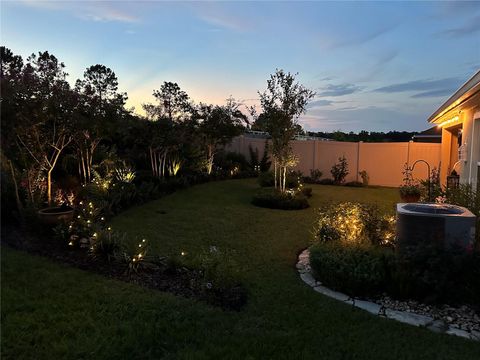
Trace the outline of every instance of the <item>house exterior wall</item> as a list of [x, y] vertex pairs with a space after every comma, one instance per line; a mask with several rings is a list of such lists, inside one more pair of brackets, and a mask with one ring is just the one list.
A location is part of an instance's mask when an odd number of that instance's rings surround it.
[[[433, 167], [439, 168], [440, 162], [442, 145], [434, 143], [417, 143], [413, 142], [391, 143], [381, 143], [345, 142], [310, 140], [303, 141], [292, 141], [293, 152], [300, 158], [296, 169], [301, 171], [305, 175], [309, 175], [311, 169], [317, 169], [323, 172], [323, 178], [331, 178], [330, 169], [337, 162], [339, 157], [345, 156], [348, 163], [349, 173], [345, 181], [362, 181], [357, 172], [364, 170], [369, 174], [371, 185], [388, 186], [396, 187], [402, 184], [404, 163], [411, 165], [417, 160], [425, 160]], [[226, 150], [243, 154], [249, 161], [249, 145], [258, 150], [260, 157], [262, 156], [265, 144], [265, 139], [251, 138], [242, 135], [234, 139], [231, 144], [227, 146]], [[426, 164], [420, 163], [415, 166], [414, 177], [420, 179], [426, 179], [428, 174]]]
[[[458, 163], [455, 167], [456, 172], [460, 175], [460, 183], [467, 184], [471, 184], [476, 188], [478, 181], [478, 170], [480, 159], [480, 95], [477, 95], [462, 106], [446, 113], [434, 121], [438, 123], [457, 115], [459, 120], [442, 128], [441, 159], [442, 166], [441, 173], [441, 179], [442, 185], [446, 185], [446, 179], [452, 170], [458, 159]], [[462, 144], [465, 148], [465, 155], [463, 159], [459, 159], [458, 149], [455, 143], [456, 140], [451, 131], [460, 125], [462, 128]]]

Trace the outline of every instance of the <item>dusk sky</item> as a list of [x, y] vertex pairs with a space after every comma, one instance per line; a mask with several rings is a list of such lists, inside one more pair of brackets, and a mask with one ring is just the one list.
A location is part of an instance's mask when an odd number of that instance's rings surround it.
[[25, 58], [33, 52], [48, 50], [65, 63], [72, 85], [87, 67], [99, 63], [112, 68], [118, 76], [120, 90], [129, 93], [128, 106], [141, 113], [141, 103], [153, 102], [152, 91], [166, 81], [177, 82], [194, 101], [221, 104], [230, 95], [248, 105], [257, 103], [257, 91], [265, 89], [267, 77], [278, 68], [299, 74], [299, 81], [317, 93], [301, 123], [306, 130], [335, 131], [356, 131], [423, 130], [430, 126], [425, 120], [460, 86], [480, 68], [480, 2], [181, 2], [137, 1], [85, 2], [63, 1], [48, 2], [32, 1], [1, 1], [1, 43]]

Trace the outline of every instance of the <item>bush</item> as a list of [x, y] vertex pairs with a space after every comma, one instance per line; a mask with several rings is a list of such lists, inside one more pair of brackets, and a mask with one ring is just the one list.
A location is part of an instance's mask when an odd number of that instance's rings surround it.
[[363, 186], [368, 186], [369, 184], [369, 179], [370, 179], [368, 174], [366, 170], [363, 170], [359, 172], [360, 177], [361, 175]]
[[[274, 174], [271, 170], [267, 172], [261, 172], [258, 178], [259, 185], [262, 187], [273, 187], [274, 185]], [[298, 185], [298, 181], [299, 176], [301, 179], [301, 173], [297, 172], [291, 172], [287, 174], [286, 185], [287, 188], [296, 188]]]
[[476, 249], [480, 251], [480, 189], [474, 190], [471, 184], [460, 184], [458, 188], [452, 189], [446, 189], [444, 195], [444, 201], [448, 203], [468, 208], [469, 210], [477, 216], [476, 223], [476, 228], [475, 243]]
[[321, 179], [318, 183], [318, 184], [323, 185], [334, 185], [334, 183], [333, 179], [325, 178], [326, 179]]
[[296, 210], [308, 208], [309, 204], [307, 198], [303, 194], [296, 192], [294, 194], [290, 193], [281, 193], [280, 191], [273, 189], [267, 189], [258, 192], [254, 197], [251, 203], [256, 206], [275, 209], [290, 210]]
[[188, 268], [199, 273], [199, 277], [195, 278], [192, 283], [193, 287], [200, 291], [209, 303], [233, 310], [239, 310], [246, 304], [247, 298], [247, 292], [240, 279], [241, 270], [239, 264], [234, 261], [231, 251], [222, 250], [212, 245], [208, 250], [196, 252], [192, 255], [186, 254], [177, 260], [176, 266], [180, 266]]
[[316, 184], [320, 183], [321, 179], [321, 178], [323, 174], [320, 170], [316, 169], [311, 169], [310, 172], [310, 176], [305, 177], [304, 179], [305, 183], [309, 183]]
[[312, 195], [312, 188], [308, 187], [302, 187], [301, 191], [304, 196], [308, 198], [310, 198]]
[[392, 263], [393, 251], [370, 247], [364, 247], [352, 245], [346, 245], [334, 242], [318, 244], [311, 247], [310, 252], [310, 264], [315, 277], [328, 287], [345, 293], [351, 296], [374, 296], [382, 293], [389, 282], [389, 269], [388, 264]]
[[389, 291], [398, 297], [409, 298], [414, 298], [430, 302], [445, 302], [457, 304], [465, 303], [480, 304], [480, 257], [479, 253], [468, 254], [460, 250], [445, 250], [431, 244], [422, 244], [410, 248], [397, 255], [395, 266], [391, 270], [393, 279]]
[[377, 206], [364, 204], [345, 202], [347, 203], [333, 204], [319, 208], [317, 214], [317, 220], [314, 229], [314, 239], [318, 242], [326, 242], [339, 241], [346, 244], [353, 244], [378, 245], [393, 246], [395, 227], [395, 217], [388, 215], [381, 215]]
[[274, 179], [273, 172], [269, 171], [260, 173], [258, 179], [259, 185], [262, 187], [273, 187], [274, 185]]
[[102, 230], [95, 233], [92, 244], [90, 248], [89, 254], [93, 259], [106, 261], [110, 262], [116, 258], [118, 252], [123, 244], [124, 244], [126, 235], [124, 234], [120, 235], [115, 232], [108, 230]]
[[345, 186], [350, 187], [362, 187], [365, 185], [361, 182], [355, 181], [350, 181], [352, 182], [348, 182], [344, 184]]
[[345, 180], [346, 176], [349, 174], [348, 169], [348, 164], [346, 159], [344, 155], [338, 159], [338, 163], [334, 164], [331, 169], [331, 173], [335, 184], [342, 184]]

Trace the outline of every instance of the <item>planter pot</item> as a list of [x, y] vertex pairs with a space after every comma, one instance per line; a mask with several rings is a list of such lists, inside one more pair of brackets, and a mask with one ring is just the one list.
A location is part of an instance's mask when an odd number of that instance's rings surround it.
[[74, 209], [67, 207], [48, 207], [38, 211], [38, 215], [41, 221], [45, 224], [52, 225], [56, 225], [62, 222], [67, 222], [73, 220]]
[[419, 202], [420, 198], [420, 195], [404, 195], [406, 196], [401, 196], [402, 202], [407, 203], [414, 203]]

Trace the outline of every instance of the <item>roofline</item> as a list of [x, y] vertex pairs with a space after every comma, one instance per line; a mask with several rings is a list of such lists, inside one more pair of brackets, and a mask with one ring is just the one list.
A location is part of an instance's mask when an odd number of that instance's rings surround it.
[[479, 70], [469, 79], [442, 105], [428, 118], [428, 122], [432, 123], [438, 118], [442, 116], [449, 111], [459, 106], [476, 94], [480, 91], [480, 70]]

